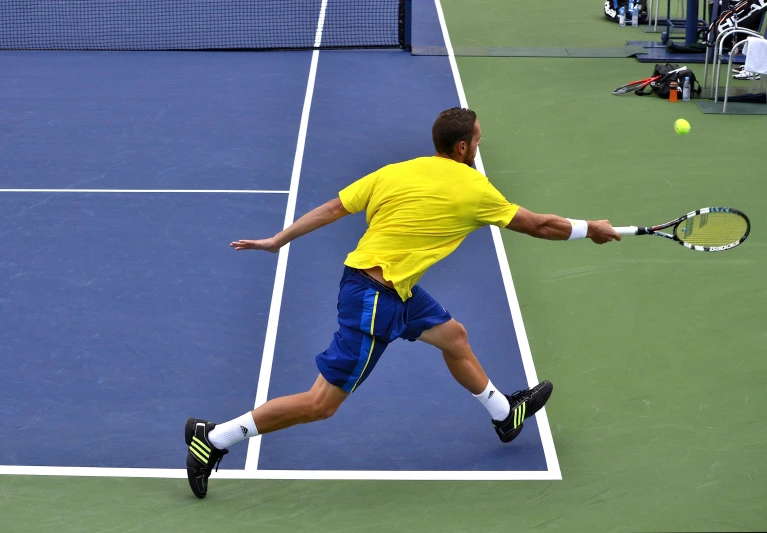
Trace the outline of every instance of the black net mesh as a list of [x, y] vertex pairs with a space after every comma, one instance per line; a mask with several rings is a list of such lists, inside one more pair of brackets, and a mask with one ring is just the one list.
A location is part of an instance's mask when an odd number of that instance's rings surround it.
[[[235, 50], [370, 48], [395, 48], [404, 46], [405, 2], [400, 0], [258, 0], [0, 0], [0, 49], [11, 50]], [[321, 42], [316, 46], [317, 28], [321, 18]]]

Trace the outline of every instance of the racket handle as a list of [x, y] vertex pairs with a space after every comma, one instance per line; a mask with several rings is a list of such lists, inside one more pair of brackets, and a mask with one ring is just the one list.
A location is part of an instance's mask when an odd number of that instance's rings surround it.
[[618, 234], [623, 236], [630, 235], [638, 235], [640, 228], [635, 226], [629, 226], [627, 227], [615, 227], [613, 228]]

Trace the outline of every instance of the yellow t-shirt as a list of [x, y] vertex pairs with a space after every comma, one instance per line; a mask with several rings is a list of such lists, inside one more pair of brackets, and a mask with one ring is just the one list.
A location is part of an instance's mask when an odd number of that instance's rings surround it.
[[346, 210], [353, 213], [365, 210], [368, 227], [355, 250], [348, 255], [345, 264], [353, 268], [364, 269], [380, 266], [385, 279], [391, 281], [403, 302], [413, 295], [411, 290], [428, 268], [454, 251], [469, 233], [485, 225], [507, 226], [520, 207], [506, 200], [484, 175], [467, 165], [434, 155], [386, 166], [362, 178], [340, 191], [339, 198]]

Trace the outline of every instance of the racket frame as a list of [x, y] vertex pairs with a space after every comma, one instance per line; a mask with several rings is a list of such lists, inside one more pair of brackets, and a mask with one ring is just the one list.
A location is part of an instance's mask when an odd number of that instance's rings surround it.
[[[657, 80], [661, 77], [660, 75], [652, 77], [634, 81], [619, 87], [612, 91], [612, 95], [619, 95], [626, 94], [630, 92], [645, 88], [648, 85]], [[667, 73], [668, 74], [684, 70], [688, 67], [684, 66]]]
[[[748, 236], [750, 232], [750, 222], [746, 214], [734, 208], [722, 207], [706, 207], [691, 212], [676, 219], [660, 225], [650, 227], [630, 226], [613, 228], [621, 235], [654, 235], [667, 238], [680, 244], [689, 249], [697, 251], [715, 252], [728, 250], [737, 246], [743, 242]], [[742, 217], [746, 222], [747, 226], [746, 231], [742, 237], [732, 243], [721, 246], [703, 246], [693, 245], [680, 239], [677, 234], [677, 229], [680, 224], [691, 217], [708, 213], [731, 213]], [[668, 233], [658, 230], [672, 228], [672, 232]]]
[[614, 95], [619, 95], [626, 94], [633, 91], [637, 90], [642, 89], [654, 81], [660, 78], [660, 76], [654, 76], [656, 77], [647, 78], [640, 80], [633, 81], [627, 84], [621, 86], [613, 90], [612, 93]]

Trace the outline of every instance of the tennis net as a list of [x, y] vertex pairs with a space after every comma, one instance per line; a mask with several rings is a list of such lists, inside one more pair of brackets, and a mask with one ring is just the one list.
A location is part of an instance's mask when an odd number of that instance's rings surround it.
[[0, 49], [9, 50], [276, 50], [319, 49], [408, 48], [410, 0], [0, 0]]

